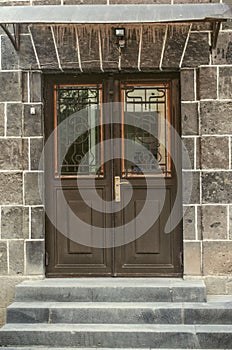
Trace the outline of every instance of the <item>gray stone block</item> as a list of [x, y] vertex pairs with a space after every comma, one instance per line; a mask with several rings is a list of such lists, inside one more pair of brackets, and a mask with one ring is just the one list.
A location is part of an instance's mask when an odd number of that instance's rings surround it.
[[1, 205], [5, 205], [9, 204], [14, 205], [22, 204], [22, 197], [23, 192], [22, 185], [22, 173], [15, 173], [11, 172], [13, 173], [0, 173], [0, 203]]
[[23, 118], [22, 109], [22, 104], [21, 104], [15, 103], [17, 104], [7, 104], [7, 136], [21, 136], [22, 134], [22, 116]]
[[0, 6], [17, 6], [30, 5], [30, 4], [29, 0], [7, 0], [3, 2], [0, 2]]
[[216, 65], [227, 65], [232, 64], [232, 33], [228, 31], [229, 32], [220, 32], [218, 38], [217, 45], [216, 49], [213, 50], [212, 57], [212, 63]]
[[[226, 285], [227, 277], [222, 277], [218, 276], [214, 277], [212, 276], [208, 276], [204, 278], [204, 280], [206, 284], [206, 286], [208, 298], [209, 300], [209, 295], [221, 295], [226, 294]], [[229, 291], [228, 291], [229, 293], [231, 292]]]
[[231, 265], [232, 257], [232, 242], [225, 241], [215, 242], [211, 241], [213, 242], [203, 242], [203, 270], [205, 275], [214, 276], [219, 275], [227, 275], [232, 273], [232, 263]]
[[1, 234], [2, 238], [7, 239], [12, 239], [29, 238], [29, 212], [28, 208], [20, 207], [2, 207], [1, 210]]
[[202, 123], [201, 130], [202, 134], [232, 134], [232, 101], [227, 102], [219, 101], [206, 101], [200, 103], [200, 111]]
[[201, 243], [199, 242], [185, 242], [184, 245], [184, 274], [187, 275], [195, 275], [197, 276], [201, 275]]
[[194, 71], [193, 69], [183, 70], [181, 72], [181, 100], [184, 101], [194, 101], [195, 99], [195, 88], [194, 75]]
[[171, 4], [171, 0], [110, 0], [110, 4]]
[[1, 240], [0, 243], [0, 270], [2, 275], [8, 274], [8, 270], [7, 255], [7, 244], [6, 242]]
[[177, 26], [173, 25], [169, 25], [168, 30], [166, 42], [163, 59], [162, 66], [162, 67], [167, 68], [171, 68], [171, 67], [175, 68], [179, 67], [183, 52], [183, 51], [189, 31], [190, 26], [188, 24], [186, 25], [181, 27], [177, 25]]
[[215, 137], [211, 136], [213, 137], [202, 137], [201, 140], [201, 161], [202, 169], [228, 169], [229, 167], [229, 137]]
[[44, 273], [44, 249], [45, 251], [44, 242], [42, 241], [26, 241], [26, 274], [31, 275], [43, 275]]
[[30, 172], [28, 172], [24, 174], [24, 178], [25, 198], [25, 204], [28, 205], [41, 205], [41, 199], [39, 189], [39, 179], [43, 176], [42, 173]]
[[189, 169], [194, 169], [194, 158], [195, 153], [194, 150], [195, 148], [194, 141], [195, 143], [194, 138], [184, 138], [183, 137], [182, 142], [184, 145], [188, 155], [189, 159], [187, 159], [184, 157], [183, 156], [182, 163], [182, 167], [184, 170]]
[[35, 6], [40, 5], [61, 5], [61, 0], [32, 0], [32, 4]]
[[196, 239], [195, 224], [195, 207], [193, 206], [189, 206], [185, 208], [184, 209], [183, 226], [184, 240], [194, 240]]
[[35, 208], [31, 208], [31, 238], [34, 239], [43, 239], [45, 236], [45, 216], [44, 209], [41, 207], [37, 207]]
[[191, 348], [197, 348], [198, 340], [195, 334], [195, 326], [171, 325], [161, 327], [158, 325], [83, 325], [79, 324], [73, 325], [54, 325], [50, 324], [44, 325], [38, 324], [28, 325], [27, 330], [21, 325], [9, 325], [4, 326], [0, 334], [0, 343], [4, 345], [6, 344], [13, 345], [30, 345], [33, 340], [33, 345], [62, 346], [67, 348], [71, 346], [86, 347], [104, 347], [123, 348], [127, 347], [134, 348], [146, 348], [144, 347], [163, 348], [167, 347], [178, 348], [184, 347]]
[[[171, 2], [171, 0], [110, 0], [110, 4], [170, 4]], [[92, 1], [94, 0], [86, 0], [88, 1]], [[73, 0], [76, 1], [80, 1], [78, 0]]]
[[[151, 41], [150, 30], [149, 25], [147, 26], [143, 26], [142, 48], [141, 55], [141, 68], [148, 69], [152, 69], [156, 68], [158, 69], [159, 67], [163, 46], [164, 36], [165, 38], [166, 27], [165, 25], [161, 25], [156, 29], [154, 35], [160, 40], [155, 40], [155, 43]], [[115, 53], [113, 49], [111, 53], [112, 60], [117, 62], [118, 60], [117, 53]], [[104, 52], [104, 58], [106, 62], [107, 60], [108, 52]], [[154, 44], [155, 48], [154, 50]]]
[[19, 61], [19, 65], [21, 69], [25, 69], [29, 70], [34, 69], [38, 69], [38, 65], [36, 59], [33, 47], [32, 46], [31, 38], [30, 35], [25, 35], [25, 34], [20, 36], [20, 42]]
[[228, 325], [210, 325], [212, 326], [198, 325], [200, 326], [196, 326], [196, 332], [200, 347], [204, 349], [208, 348], [215, 349], [229, 349], [231, 348], [232, 340], [232, 327]]
[[4, 104], [0, 104], [0, 136], [4, 136], [4, 117], [5, 119], [4, 113], [5, 115], [4, 108]]
[[214, 203], [226, 204], [232, 202], [231, 184], [232, 178], [232, 173], [230, 172], [208, 172], [202, 174], [202, 197], [203, 203], [207, 204]]
[[[86, 279], [82, 278], [75, 280], [70, 279], [60, 280], [61, 279], [26, 282], [18, 286], [16, 290], [16, 301], [29, 301], [70, 302], [96, 301], [97, 302], [146, 302], [172, 302], [177, 295], [179, 299], [182, 294], [185, 301], [187, 295], [189, 303], [196, 300], [200, 302], [206, 300], [205, 287], [203, 281], [186, 281], [175, 279], [167, 279], [163, 280], [157, 279], [128, 279], [124, 280], [119, 278], [117, 280], [101, 279]], [[192, 293], [184, 293], [185, 288]]]
[[9, 139], [1, 139], [0, 142], [0, 147], [1, 151], [0, 156], [0, 169], [7, 170], [24, 170], [28, 168], [28, 141], [24, 139], [11, 139], [7, 138]]
[[15, 240], [10, 240], [9, 243], [9, 272], [11, 275], [15, 275], [24, 274], [24, 240], [19, 240], [13, 241]]
[[7, 310], [7, 319], [8, 323], [48, 323], [69, 324], [78, 323], [85, 324], [90, 323], [99, 324], [128, 324], [171, 324], [182, 323], [181, 304], [176, 306], [172, 303], [167, 303], [167, 306], [163, 303], [154, 305], [150, 303], [98, 303], [59, 303], [47, 303], [45, 302], [41, 303], [35, 302], [33, 303], [13, 303]]
[[23, 73], [22, 71], [22, 102], [27, 103], [31, 102], [30, 101], [29, 94], [30, 96], [29, 92], [28, 79], [28, 72], [24, 71]]
[[[95, 0], [97, 1], [93, 0], [64, 0], [64, 5], [74, 5], [87, 4], [85, 5], [94, 4], [106, 4], [107, 1], [105, 0]], [[113, 4], [113, 2], [114, 1], [110, 0], [110, 3]]]
[[0, 308], [0, 327], [2, 327], [6, 322], [6, 309], [4, 308]]
[[22, 88], [21, 87], [21, 72], [0, 72], [0, 101], [4, 102], [9, 101], [21, 101]]
[[231, 99], [232, 97], [231, 85], [232, 83], [232, 67], [219, 67], [219, 98], [222, 99]]
[[15, 275], [2, 275], [1, 278], [0, 298], [0, 302], [1, 306], [6, 308], [10, 304], [14, 301], [15, 293], [15, 286], [22, 282], [22, 281], [26, 279], [24, 276], [20, 275], [21, 276]]
[[216, 99], [217, 97], [217, 68], [215, 67], [200, 67], [198, 71], [198, 76], [197, 74], [198, 80], [198, 93], [199, 99]]
[[176, 4], [194, 3], [198, 4], [201, 3], [216, 3], [220, 1], [218, 0], [186, 0], [188, 1], [184, 0], [174, 0], [173, 3]]
[[199, 125], [198, 107], [198, 103], [196, 102], [194, 103], [182, 103], [181, 106], [182, 126], [182, 134], [185, 135], [197, 135], [199, 132], [199, 128], [198, 123]]
[[196, 33], [191, 33], [190, 36], [186, 50], [184, 58], [182, 67], [198, 67], [202, 65], [208, 65], [210, 61], [209, 39], [209, 34], [207, 33], [203, 33], [200, 32]]
[[[193, 287], [184, 287], [174, 288], [173, 291], [173, 302], [191, 302], [206, 301], [206, 293], [205, 288], [197, 288], [193, 283]], [[198, 249], [195, 249], [196, 255], [194, 265], [192, 270], [193, 272], [188, 273], [191, 274], [197, 275], [200, 273], [198, 272], [199, 266], [198, 268], [199, 254], [197, 250]]]
[[5, 36], [1, 36], [1, 52], [2, 58], [1, 56], [2, 65], [2, 69], [5, 70], [15, 70], [19, 69], [19, 57], [18, 53], [14, 48], [10, 40], [7, 35], [3, 35]]
[[229, 209], [229, 237], [232, 241], [232, 206], [230, 206]]
[[46, 69], [44, 68], [51, 69], [59, 69], [56, 52], [51, 30], [50, 26], [42, 26], [44, 27], [33, 25], [31, 28], [32, 35], [34, 43], [39, 60], [41, 68]]
[[227, 239], [227, 207], [223, 206], [212, 206], [208, 205], [206, 206], [202, 206], [202, 225], [203, 239], [206, 240], [210, 240], [208, 239], [215, 240], [220, 240]]
[[58, 35], [59, 31], [57, 29], [56, 34], [56, 36], [57, 48], [60, 60], [61, 65], [63, 69], [72, 69], [79, 70], [78, 53], [77, 49], [77, 45], [76, 30], [73, 30], [73, 27], [68, 27], [61, 29], [60, 32], [62, 31], [62, 35]]
[[46, 323], [50, 322], [49, 319], [49, 308], [43, 306], [41, 303], [35, 307], [33, 304], [29, 305], [27, 304], [23, 306], [16, 303], [14, 303], [9, 307], [7, 309], [7, 323], [25, 323], [23, 324], [32, 323]]
[[[183, 179], [183, 203], [186, 204], [196, 204], [200, 203], [200, 192], [199, 188], [200, 184], [200, 174], [197, 172], [192, 171], [191, 173], [189, 172], [183, 172], [182, 181]], [[189, 190], [191, 190], [192, 188], [190, 199], [188, 198]]]
[[39, 170], [39, 164], [42, 153], [43, 147], [43, 139], [41, 138], [34, 138], [30, 139], [30, 158], [31, 170]]
[[[28, 323], [73, 324], [129, 324], [157, 324], [162, 325], [167, 324], [211, 325], [218, 325], [222, 324], [227, 325], [232, 325], [231, 313], [232, 309], [232, 302], [225, 300], [212, 301], [205, 303], [184, 303], [182, 299], [181, 302], [151, 303], [133, 303], [129, 302], [125, 303], [99, 303], [83, 302], [79, 303], [73, 302], [58, 302], [54, 303], [46, 302], [16, 302], [7, 308], [7, 319], [8, 323]], [[187, 288], [185, 292], [189, 294], [192, 292]]]
[[[24, 136], [43, 136], [42, 115], [42, 106], [40, 105], [24, 105]], [[32, 115], [30, 111], [31, 107], [34, 107], [35, 109], [35, 114]]]
[[37, 72], [32, 72], [30, 75], [30, 101], [33, 102], [42, 102], [42, 86], [41, 77], [41, 73]]
[[213, 307], [208, 306], [198, 307], [193, 306], [192, 308], [187, 308], [187, 306], [184, 310], [184, 320], [185, 324], [194, 324], [199, 325], [208, 324], [217, 324], [230, 325], [232, 324], [231, 313], [231, 305], [226, 307], [224, 307], [226, 306], [222, 304], [217, 306]]

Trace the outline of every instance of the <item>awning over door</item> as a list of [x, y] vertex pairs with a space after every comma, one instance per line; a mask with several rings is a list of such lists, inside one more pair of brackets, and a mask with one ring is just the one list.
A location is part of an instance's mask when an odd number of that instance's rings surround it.
[[[209, 48], [215, 48], [221, 22], [232, 19], [232, 9], [229, 5], [222, 3], [212, 4], [138, 5], [117, 5], [35, 6], [0, 6], [0, 25], [7, 35], [18, 52], [17, 58], [21, 63], [21, 67], [27, 70], [29, 59], [24, 59], [29, 53], [34, 52], [36, 58], [30, 58], [41, 69], [72, 69], [76, 68], [82, 70], [86, 66], [87, 71], [98, 64], [101, 71], [107, 69], [124, 69], [137, 67], [139, 69], [164, 69], [177, 69], [186, 66], [208, 64]], [[113, 31], [115, 27], [126, 27], [125, 48], [121, 56], [118, 51]], [[29, 32], [20, 36], [20, 25], [27, 25]], [[7, 46], [6, 38], [2, 38], [2, 48]], [[29, 48], [32, 43], [33, 49]]]
[[232, 17], [232, 11], [229, 5], [220, 3], [222, 4], [186, 4], [164, 5], [101, 5], [45, 6], [17, 6], [1, 7], [0, 16], [0, 24], [16, 23], [21, 24], [64, 24], [109, 23], [157, 23], [199, 21], [211, 20], [222, 21]]

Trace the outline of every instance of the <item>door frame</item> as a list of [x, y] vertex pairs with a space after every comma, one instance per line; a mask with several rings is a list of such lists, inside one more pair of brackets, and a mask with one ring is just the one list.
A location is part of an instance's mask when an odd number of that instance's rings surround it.
[[[120, 79], [132, 81], [139, 83], [144, 81], [149, 82], [154, 82], [158, 81], [162, 82], [166, 80], [170, 81], [172, 85], [172, 94], [170, 103], [171, 113], [171, 123], [175, 128], [179, 135], [181, 134], [180, 102], [180, 96], [179, 73], [106, 73], [94, 74], [94, 79], [92, 74], [62, 74], [48, 74], [44, 75], [44, 86], [45, 108], [45, 142], [49, 134], [49, 128], [51, 131], [51, 124], [54, 120], [51, 118], [46, 118], [54, 111], [50, 110], [52, 106], [46, 103], [47, 89], [52, 85], [56, 83], [69, 84], [74, 84], [75, 79], [81, 79], [81, 82], [88, 84], [91, 80], [91, 83], [102, 81], [106, 76], [108, 81], [112, 80], [112, 85], [115, 78], [120, 80]], [[182, 260], [183, 252], [183, 235], [182, 220], [178, 226], [178, 233], [175, 237], [176, 242], [179, 247], [179, 254], [175, 258], [176, 273], [165, 273], [146, 275], [146, 277], [182, 277], [183, 273], [183, 264]], [[53, 250], [52, 241], [48, 236], [47, 231], [48, 219], [46, 216], [45, 231], [46, 260], [50, 260], [50, 253], [48, 256], [47, 252]], [[107, 248], [106, 252], [111, 260], [112, 267], [115, 263], [115, 258], [114, 260], [115, 250], [111, 254]], [[56, 275], [45, 273], [49, 277], [72, 277], [71, 275], [62, 274]], [[113, 95], [110, 94], [111, 99], [104, 95], [104, 100], [107, 102], [114, 101]], [[114, 277], [113, 273], [107, 273], [104, 277]], [[178, 162], [181, 164], [181, 152], [178, 152], [179, 158]], [[181, 170], [180, 168], [178, 176], [181, 176]], [[128, 273], [127, 276], [132, 276], [137, 277]], [[45, 165], [45, 172], [47, 171], [47, 167]], [[180, 209], [182, 212], [182, 201]], [[86, 277], [93, 277], [87, 274]], [[101, 272], [98, 276], [102, 276]], [[98, 277], [97, 273], [94, 277]], [[74, 275], [73, 277], [78, 277]]]

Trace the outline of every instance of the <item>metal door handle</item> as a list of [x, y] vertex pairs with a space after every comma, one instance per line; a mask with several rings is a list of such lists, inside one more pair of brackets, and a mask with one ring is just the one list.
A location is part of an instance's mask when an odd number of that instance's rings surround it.
[[121, 200], [121, 191], [120, 189], [121, 185], [129, 184], [129, 182], [125, 180], [123, 181], [121, 181], [120, 176], [115, 176], [114, 181], [114, 186], [115, 198], [115, 202], [120, 202]]

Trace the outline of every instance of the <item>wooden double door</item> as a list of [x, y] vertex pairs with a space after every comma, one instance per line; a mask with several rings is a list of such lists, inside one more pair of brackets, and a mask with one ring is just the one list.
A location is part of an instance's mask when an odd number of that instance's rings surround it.
[[[45, 80], [45, 123], [46, 139], [45, 156], [46, 234], [46, 276], [51, 277], [105, 276], [182, 276], [181, 254], [182, 250], [182, 233], [181, 222], [170, 233], [165, 233], [165, 227], [176, 199], [178, 175], [180, 177], [180, 162], [174, 166], [170, 153], [171, 149], [180, 154], [175, 138], [170, 131], [171, 126], [179, 133], [179, 83], [177, 75], [127, 74], [106, 74], [92, 75], [46, 75]], [[179, 211], [183, 210], [179, 203]]]

